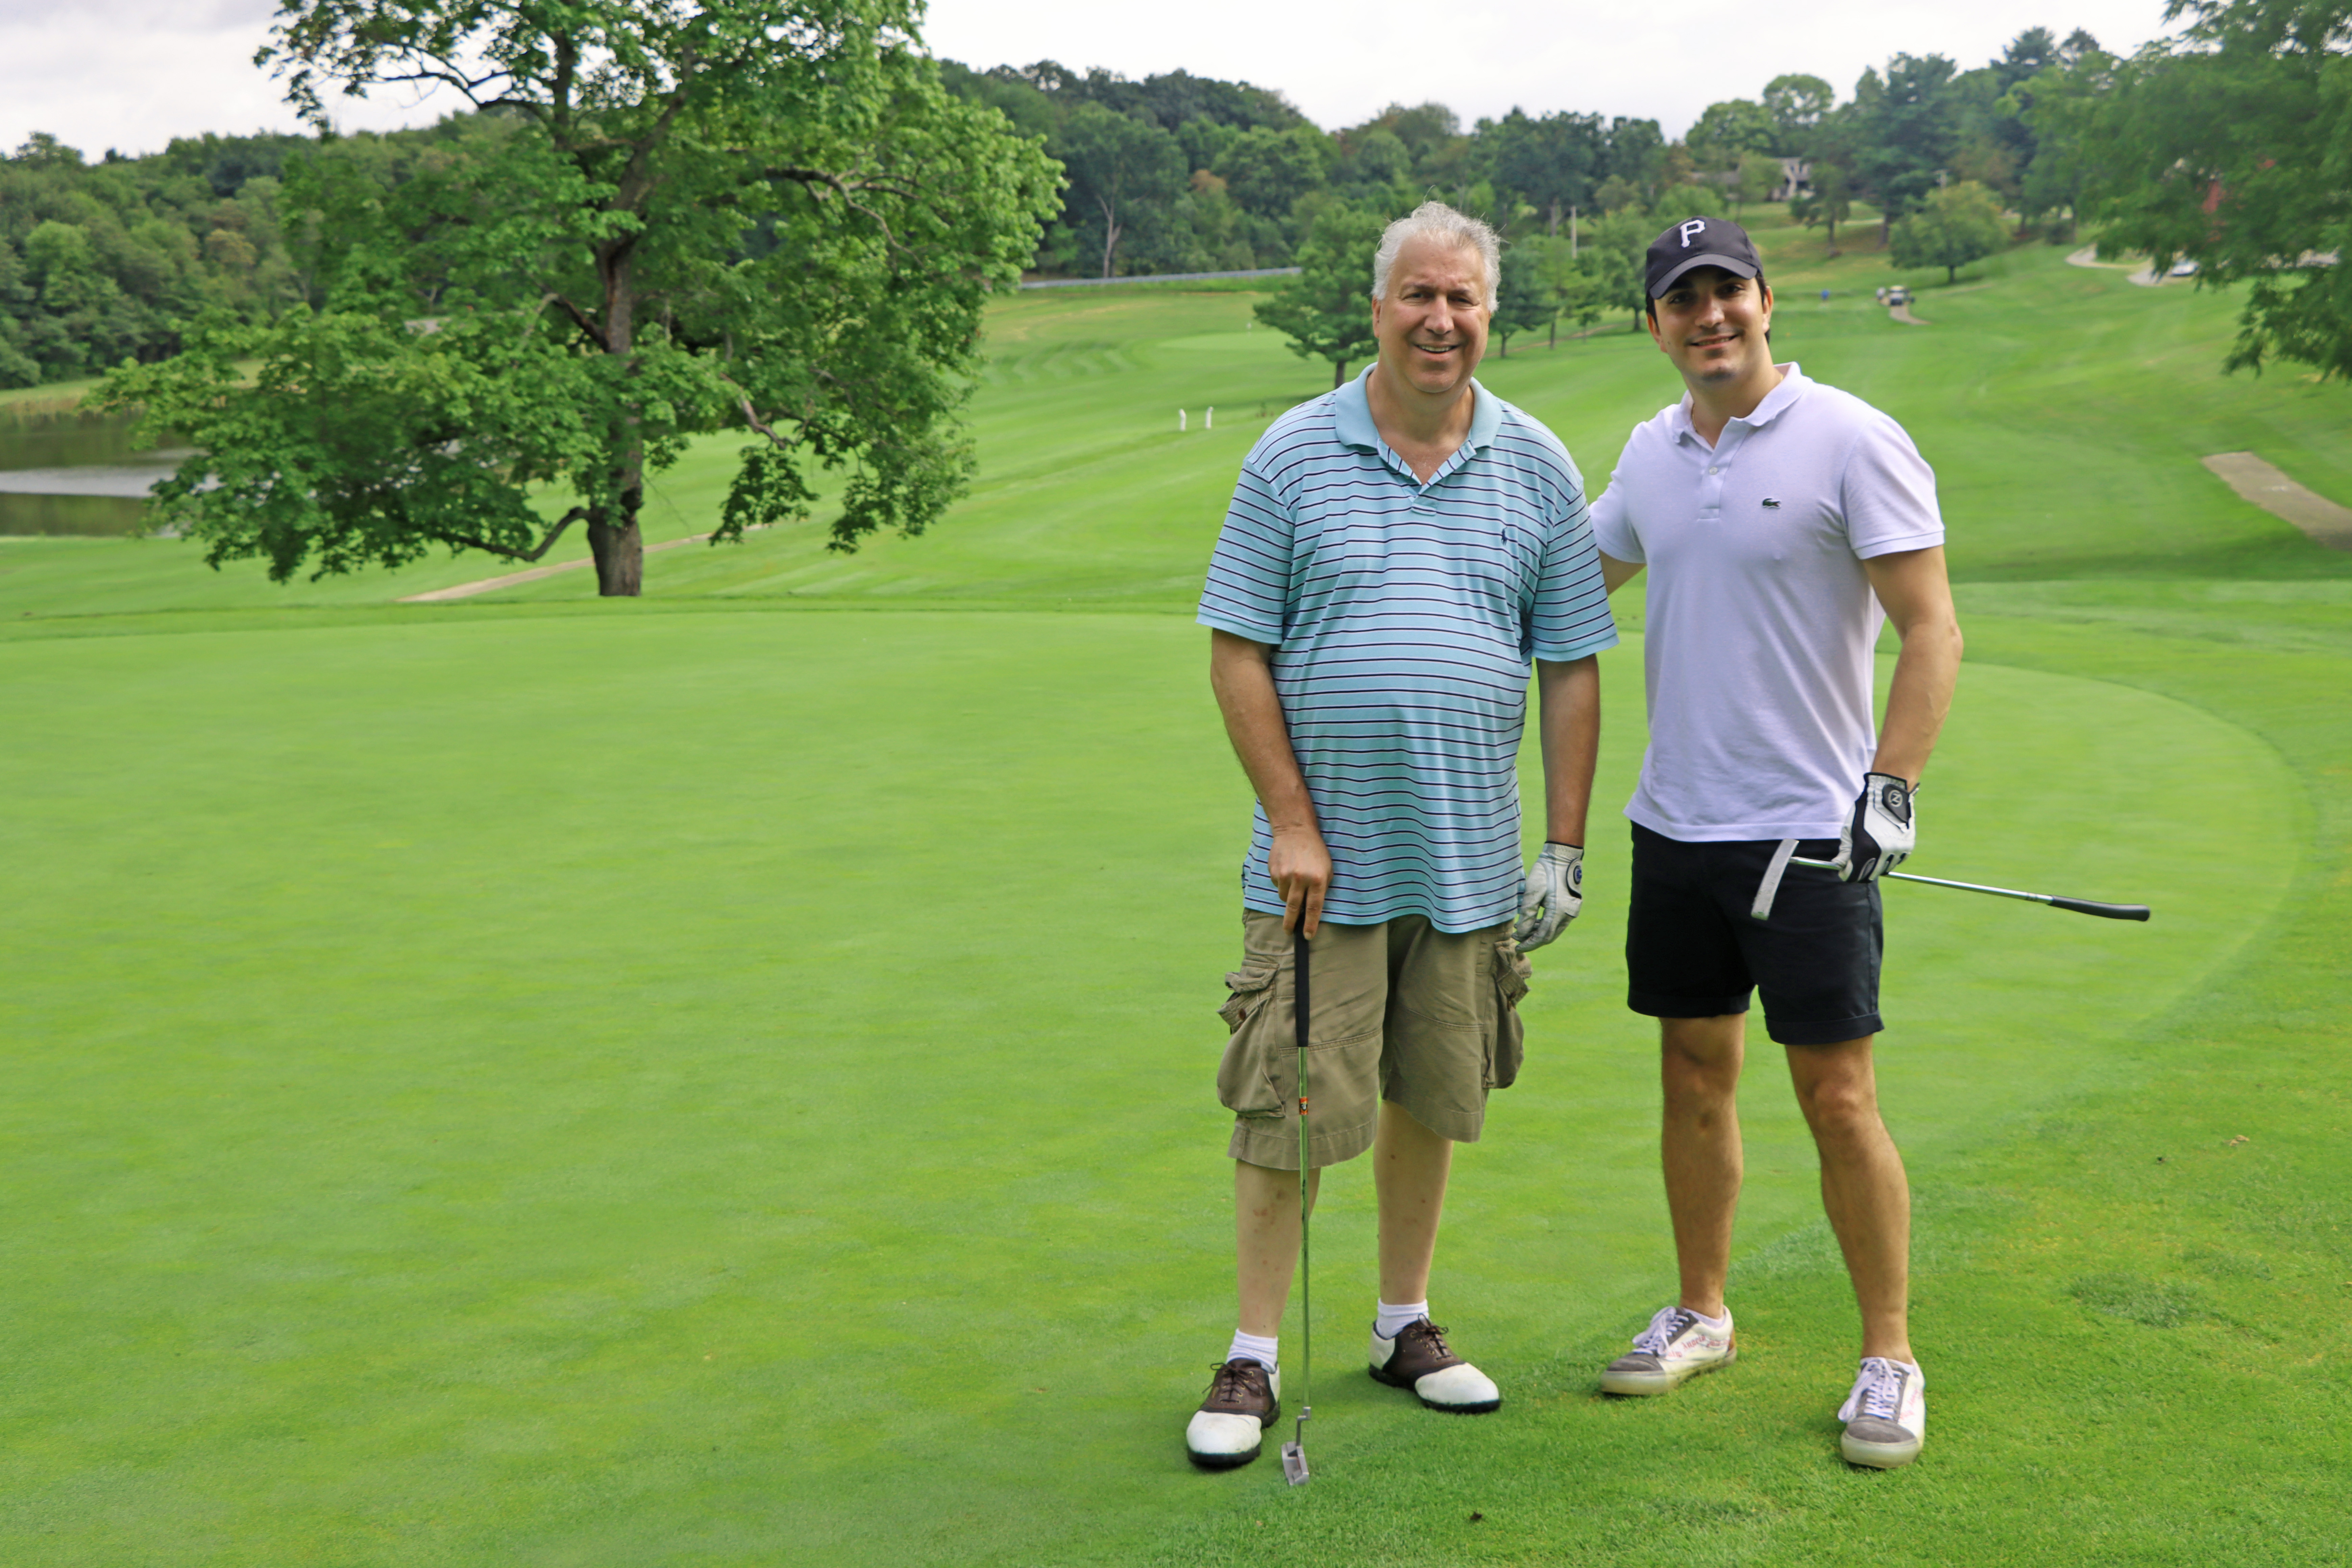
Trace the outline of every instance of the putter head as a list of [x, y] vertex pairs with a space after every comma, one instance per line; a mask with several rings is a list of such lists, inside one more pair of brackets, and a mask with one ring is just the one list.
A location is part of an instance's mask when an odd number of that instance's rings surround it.
[[1281, 1463], [1286, 1482], [1292, 1486], [1303, 1484], [1310, 1479], [1307, 1460], [1300, 1442], [1294, 1440], [1282, 1445], [1280, 1451]]

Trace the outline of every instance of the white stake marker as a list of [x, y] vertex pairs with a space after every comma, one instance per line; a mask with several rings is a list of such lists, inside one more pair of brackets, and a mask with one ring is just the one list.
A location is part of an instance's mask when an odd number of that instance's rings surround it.
[[1187, 415], [1185, 409], [1180, 408], [1179, 413], [1179, 428], [1181, 434], [1187, 429]]

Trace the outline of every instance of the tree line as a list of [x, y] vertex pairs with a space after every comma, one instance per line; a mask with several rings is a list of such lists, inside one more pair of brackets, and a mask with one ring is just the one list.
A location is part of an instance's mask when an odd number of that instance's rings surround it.
[[1857, 201], [1878, 211], [1884, 245], [1895, 225], [1954, 180], [1979, 184], [2027, 225], [2069, 238], [2083, 189], [2079, 127], [2061, 106], [2110, 89], [2116, 63], [2088, 33], [2034, 28], [2017, 37], [1999, 58], [1966, 71], [1944, 56], [1899, 54], [1865, 72], [1845, 101], [1819, 76], [1778, 76], [1757, 97], [1711, 104], [1682, 139], [1667, 140], [1656, 121], [1560, 110], [1534, 116], [1519, 109], [1467, 127], [1443, 103], [1393, 104], [1362, 123], [1327, 132], [1307, 122], [1276, 90], [1175, 72], [1134, 80], [1100, 69], [1076, 73], [1053, 61], [980, 69], [941, 62], [949, 90], [998, 109], [1024, 133], [1039, 137], [1066, 173], [1062, 205], [1036, 258], [1044, 268], [1102, 277], [1295, 265], [1319, 214], [1334, 205], [1399, 208], [1435, 195], [1486, 216], [1508, 234], [1558, 236], [1581, 217], [1696, 202], [1703, 212], [1795, 194], [1801, 217], [1824, 226], [1831, 244]]
[[[1780, 76], [1753, 98], [1713, 104], [1679, 141], [1648, 120], [1517, 111], [1465, 129], [1442, 104], [1393, 105], [1362, 124], [1326, 133], [1268, 89], [1175, 72], [1138, 81], [1047, 64], [972, 70], [922, 49], [918, 0], [575, 0], [552, 11], [494, 0], [288, 0], [263, 53], [314, 135], [182, 140], [153, 158], [87, 160], [39, 135], [0, 163], [0, 384], [58, 379], [114, 364], [98, 400], [184, 434], [203, 457], [158, 490], [158, 519], [205, 542], [209, 562], [259, 556], [276, 578], [402, 564], [438, 547], [531, 561], [583, 524], [604, 594], [637, 592], [644, 483], [702, 433], [735, 432], [745, 443], [718, 536], [808, 517], [814, 469], [841, 469], [836, 548], [884, 528], [919, 533], [961, 492], [973, 459], [959, 415], [979, 364], [982, 304], [1028, 268], [1103, 276], [1297, 265], [1301, 276], [1260, 312], [1339, 375], [1369, 351], [1369, 251], [1383, 222], [1433, 195], [1492, 218], [1507, 236], [1496, 341], [1641, 306], [1640, 249], [1663, 221], [1781, 197], [1832, 247], [1866, 203], [1899, 264], [1953, 266], [1969, 246], [2021, 233], [2068, 243], [2090, 222], [2105, 242], [2200, 261], [2205, 280], [2250, 284], [2235, 364], [2284, 358], [2352, 371], [2352, 294], [2335, 261], [2352, 240], [2350, 0], [2174, 0], [2182, 37], [2119, 60], [2085, 34], [2029, 29], [1982, 68], [1898, 53], [1843, 100], [1819, 77]], [[469, 105], [428, 131], [334, 136], [332, 92], [446, 88]]]

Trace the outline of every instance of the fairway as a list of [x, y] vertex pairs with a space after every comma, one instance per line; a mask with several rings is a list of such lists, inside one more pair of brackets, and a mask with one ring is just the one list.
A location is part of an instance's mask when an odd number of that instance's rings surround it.
[[[11, 1353], [0, 1559], [10, 1563], [2254, 1563], [2338, 1561], [2351, 1268], [2340, 981], [2352, 915], [2352, 563], [2242, 502], [2197, 459], [2253, 449], [2326, 497], [2352, 501], [2346, 388], [2218, 375], [2231, 304], [2021, 251], [1917, 301], [1918, 330], [1869, 307], [1866, 256], [1818, 264], [1816, 237], [1759, 228], [1785, 250], [1782, 353], [1904, 417], [1940, 471], [1970, 658], [1922, 805], [1921, 873], [2155, 905], [2144, 927], [1924, 887], [1891, 887], [1883, 1099], [1918, 1194], [1914, 1315], [1937, 1423], [1920, 1464], [1885, 1476], [1845, 1470], [1829, 1415], [1852, 1373], [1853, 1310], [1780, 1064], [1755, 1053], [1736, 1274], [1742, 1363], [1663, 1402], [1604, 1402], [1592, 1377], [1671, 1289], [1650, 1026], [1622, 1008], [1623, 802], [1642, 752], [1639, 594], [1620, 595], [1585, 918], [1538, 962], [1527, 1071], [1459, 1161], [1432, 1300], [1507, 1398], [1492, 1418], [1440, 1419], [1354, 1370], [1372, 1299], [1369, 1172], [1335, 1171], [1317, 1222], [1315, 1484], [1290, 1490], [1271, 1461], [1213, 1479], [1185, 1465], [1178, 1434], [1232, 1325], [1229, 1171], [1212, 1083], [1250, 797], [1223, 740], [1190, 607], [1236, 463], [1269, 417], [1328, 380], [1247, 323], [1250, 294], [1128, 289], [1004, 301], [973, 413], [982, 479], [933, 536], [828, 555], [811, 527], [650, 557], [645, 602], [597, 604], [579, 574], [440, 606], [391, 601], [501, 570], [483, 556], [283, 589], [170, 540], [0, 542], [0, 849], [11, 869], [0, 1021], [16, 1069], [0, 1110], [15, 1204], [0, 1312]], [[1489, 361], [1483, 381], [1558, 426], [1597, 489], [1625, 429], [1672, 390], [1656, 352], [1621, 331]], [[709, 528], [730, 444], [714, 441], [663, 482], [669, 537]]]

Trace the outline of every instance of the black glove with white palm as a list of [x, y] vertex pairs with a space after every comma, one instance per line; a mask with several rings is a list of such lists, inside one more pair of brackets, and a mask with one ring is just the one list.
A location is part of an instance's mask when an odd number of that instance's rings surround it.
[[1513, 935], [1521, 952], [1532, 950], [1554, 941], [1581, 910], [1582, 847], [1548, 842], [1526, 874], [1522, 901]]
[[1841, 831], [1838, 853], [1832, 864], [1838, 868], [1842, 881], [1874, 881], [1904, 862], [1916, 846], [1915, 787], [1897, 776], [1873, 772], [1866, 774], [1863, 790]]

